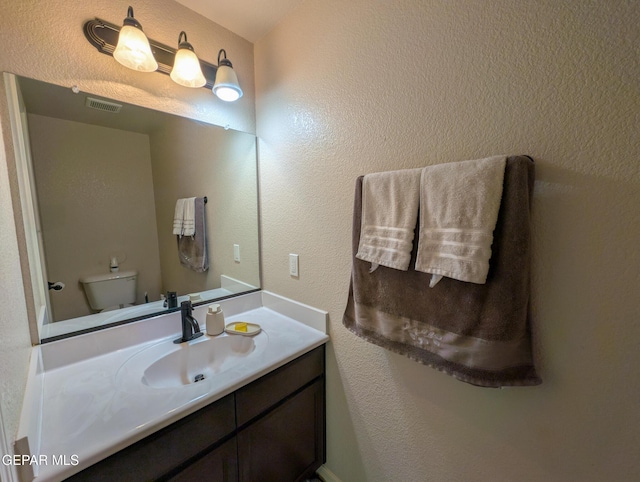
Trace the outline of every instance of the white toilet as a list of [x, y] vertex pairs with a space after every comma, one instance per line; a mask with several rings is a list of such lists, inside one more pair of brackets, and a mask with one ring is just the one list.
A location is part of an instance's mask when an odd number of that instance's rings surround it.
[[95, 311], [108, 311], [125, 307], [130, 305], [136, 301], [136, 289], [137, 271], [123, 271], [109, 274], [90, 276], [80, 279], [91, 307]]

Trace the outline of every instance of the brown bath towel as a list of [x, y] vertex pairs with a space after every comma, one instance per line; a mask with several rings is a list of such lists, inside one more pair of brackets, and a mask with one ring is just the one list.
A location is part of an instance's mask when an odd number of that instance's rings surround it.
[[353, 264], [349, 297], [342, 322], [348, 329], [368, 341], [432, 367], [470, 384], [489, 387], [537, 385], [541, 383], [532, 361], [529, 310], [530, 280], [530, 204], [534, 179], [534, 164], [530, 158], [523, 156], [508, 157], [505, 168], [502, 201], [495, 230], [488, 276], [485, 285], [444, 278], [433, 288], [429, 287], [431, 275], [414, 270], [419, 230], [417, 226], [409, 271], [401, 271], [381, 266], [370, 274], [369, 263], [356, 258], [360, 238], [362, 177], [356, 181], [353, 228]]
[[193, 236], [177, 236], [178, 252], [181, 265], [196, 272], [203, 272], [207, 271], [209, 266], [208, 262], [206, 233], [205, 206], [204, 198], [200, 197], [195, 198], [195, 232]]

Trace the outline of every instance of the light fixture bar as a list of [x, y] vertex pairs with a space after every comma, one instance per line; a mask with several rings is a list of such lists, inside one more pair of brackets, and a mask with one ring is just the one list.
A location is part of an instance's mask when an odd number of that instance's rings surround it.
[[[83, 27], [84, 34], [89, 42], [101, 53], [112, 56], [118, 42], [118, 36], [121, 27], [97, 18], [96, 19], [87, 21]], [[149, 42], [153, 54], [158, 64], [158, 71], [169, 76], [173, 67], [176, 51], [176, 49], [160, 43], [154, 40], [149, 38]], [[202, 88], [212, 89], [214, 84], [218, 67], [214, 65], [199, 59], [203, 75], [206, 80], [206, 84]]]

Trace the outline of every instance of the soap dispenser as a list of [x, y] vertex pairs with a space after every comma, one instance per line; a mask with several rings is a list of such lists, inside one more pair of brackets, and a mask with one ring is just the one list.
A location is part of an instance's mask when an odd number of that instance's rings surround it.
[[224, 331], [225, 325], [224, 318], [224, 314], [221, 309], [219, 304], [213, 304], [209, 305], [206, 317], [206, 331], [208, 335], [215, 336], [220, 334]]

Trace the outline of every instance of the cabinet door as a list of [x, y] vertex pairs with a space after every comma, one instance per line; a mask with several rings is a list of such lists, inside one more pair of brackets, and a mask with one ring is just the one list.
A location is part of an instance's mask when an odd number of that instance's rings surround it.
[[238, 433], [238, 451], [240, 470], [240, 481], [249, 482], [291, 482], [303, 480], [313, 474], [325, 460], [325, 449], [324, 434], [325, 430], [324, 415], [324, 380], [323, 377]]
[[210, 482], [236, 482], [238, 478], [237, 451], [236, 438], [234, 437], [213, 451], [204, 456], [177, 475], [168, 480], [172, 482], [191, 482], [200, 480]]

